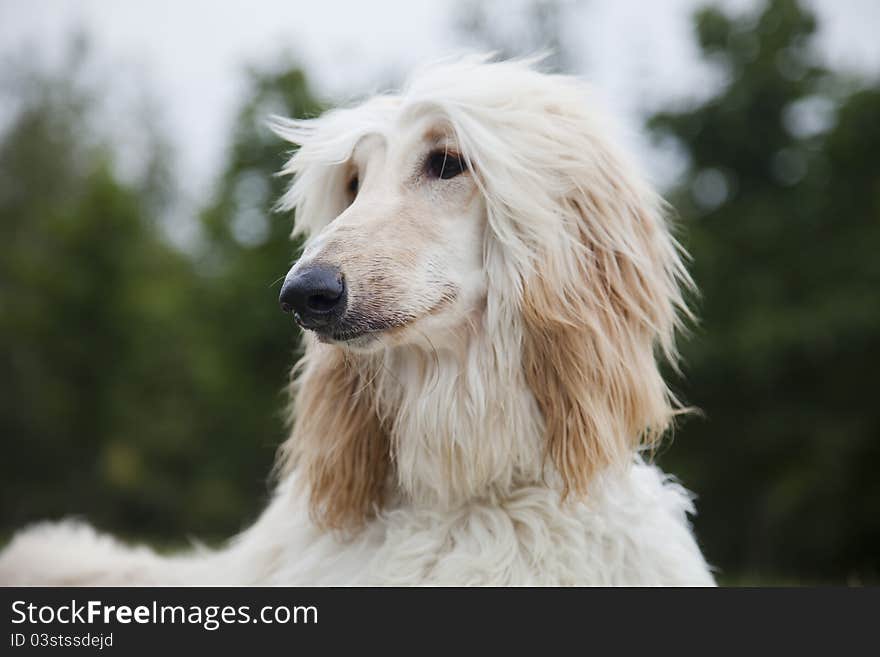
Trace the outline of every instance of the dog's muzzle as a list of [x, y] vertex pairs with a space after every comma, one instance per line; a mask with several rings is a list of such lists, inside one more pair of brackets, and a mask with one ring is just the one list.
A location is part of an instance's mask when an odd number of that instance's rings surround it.
[[344, 276], [339, 268], [326, 265], [310, 265], [293, 274], [293, 269], [284, 280], [279, 299], [281, 310], [286, 313], [292, 312], [296, 322], [304, 328], [319, 331], [331, 330], [342, 315], [346, 307], [347, 293]]

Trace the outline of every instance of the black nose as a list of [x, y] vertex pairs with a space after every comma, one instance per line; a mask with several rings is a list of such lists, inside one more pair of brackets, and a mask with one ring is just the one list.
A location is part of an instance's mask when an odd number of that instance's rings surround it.
[[305, 268], [292, 277], [287, 278], [283, 284], [279, 299], [282, 312], [294, 312], [298, 322], [307, 328], [314, 328], [326, 325], [339, 316], [344, 308], [346, 299], [346, 290], [344, 278], [341, 271], [335, 267], [324, 265], [314, 265]]

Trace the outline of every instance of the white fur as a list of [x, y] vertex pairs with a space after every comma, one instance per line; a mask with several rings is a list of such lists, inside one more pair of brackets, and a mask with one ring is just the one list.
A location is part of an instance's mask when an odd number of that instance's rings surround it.
[[[302, 146], [284, 171], [297, 177], [283, 204], [297, 209], [297, 230], [310, 236], [302, 263], [318, 256], [329, 242], [375, 228], [381, 211], [425, 221], [449, 221], [450, 243], [416, 239], [409, 291], [399, 292], [393, 303], [418, 315], [441, 286], [454, 286], [461, 294], [439, 314], [417, 319], [393, 339], [382, 335], [357, 348], [308, 340], [295, 389], [320, 385], [321, 368], [345, 351], [345, 365], [369, 386], [370, 405], [389, 437], [387, 497], [357, 528], [324, 529], [310, 504], [310, 481], [304, 464], [302, 432], [320, 424], [321, 418], [297, 419], [289, 450], [294, 454], [268, 508], [254, 525], [223, 548], [167, 557], [121, 544], [77, 522], [40, 525], [18, 533], [0, 556], [0, 582], [7, 584], [221, 584], [712, 585], [713, 578], [691, 532], [687, 515], [694, 512], [691, 495], [639, 455], [637, 436], [620, 436], [620, 380], [645, 384], [644, 422], [633, 433], [659, 434], [678, 410], [658, 372], [653, 349], [675, 362], [674, 332], [684, 305], [678, 286], [690, 283], [660, 211], [661, 202], [618, 150], [581, 84], [567, 78], [538, 74], [525, 63], [469, 59], [424, 70], [401, 95], [374, 99], [356, 108], [333, 111], [315, 121], [279, 121], [279, 133]], [[586, 299], [576, 329], [589, 336], [594, 362], [570, 363], [574, 371], [600, 367], [601, 387], [583, 406], [592, 410], [596, 436], [573, 436], [568, 439], [603, 440], [608, 459], [589, 481], [588, 490], [565, 495], [572, 474], [546, 458], [546, 423], [524, 371], [523, 350], [529, 330], [523, 318], [526, 290], [535, 279], [558, 281], [559, 294]], [[426, 126], [440, 125], [468, 160], [473, 177], [450, 186], [402, 186]], [[362, 155], [363, 190], [353, 202], [341, 193], [353, 151], [370, 134], [382, 137]], [[365, 269], [388, 260], [389, 239], [381, 238], [373, 251], [359, 256]], [[581, 274], [585, 270], [609, 278], [611, 293]], [[576, 217], [567, 201], [582, 194], [588, 210]], [[466, 200], [468, 183], [479, 189], [477, 206]], [[365, 299], [371, 290], [352, 288], [357, 299]]]
[[275, 499], [256, 524], [220, 551], [161, 558], [145, 548], [129, 548], [76, 521], [39, 525], [17, 535], [0, 560], [0, 578], [5, 584], [116, 585], [231, 584], [274, 585], [587, 585], [710, 585], [714, 582], [689, 530], [686, 515], [694, 510], [689, 494], [679, 485], [667, 479], [657, 468], [640, 463], [605, 488], [593, 502], [561, 513], [557, 496], [545, 487], [519, 489], [502, 504], [476, 503], [443, 512], [406, 508], [394, 509], [370, 525], [357, 539], [347, 541], [313, 528], [306, 508], [291, 495], [289, 484], [280, 487]]

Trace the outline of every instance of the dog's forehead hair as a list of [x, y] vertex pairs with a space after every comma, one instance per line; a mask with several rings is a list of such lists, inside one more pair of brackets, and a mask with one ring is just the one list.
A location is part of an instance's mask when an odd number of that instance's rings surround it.
[[457, 145], [451, 128], [436, 116], [404, 114], [395, 121], [394, 129], [386, 133], [373, 132], [362, 136], [353, 147], [350, 162], [359, 170], [363, 171], [374, 158], [380, 155], [384, 158], [390, 156], [395, 159], [411, 156], [413, 151], [435, 149], [457, 150]]

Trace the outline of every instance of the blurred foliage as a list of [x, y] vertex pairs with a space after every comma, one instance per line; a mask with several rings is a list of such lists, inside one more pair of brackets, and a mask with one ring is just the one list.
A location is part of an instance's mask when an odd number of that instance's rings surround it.
[[281, 147], [261, 124], [267, 110], [294, 116], [319, 112], [298, 70], [254, 76], [249, 102], [240, 113], [228, 163], [213, 198], [200, 218], [202, 237], [189, 254], [170, 246], [155, 215], [160, 191], [153, 183], [168, 166], [158, 148], [141, 181], [123, 182], [115, 174], [111, 145], [93, 137], [95, 98], [82, 82], [86, 56], [79, 47], [66, 70], [50, 75], [34, 70], [14, 81], [20, 106], [0, 142], [0, 337], [0, 427], [5, 449], [0, 465], [2, 526], [5, 531], [37, 519], [82, 513], [100, 525], [133, 535], [222, 537], [240, 529], [264, 504], [267, 474], [283, 432], [281, 392], [291, 360], [294, 330], [278, 315], [273, 285], [292, 256], [289, 219], [270, 214], [282, 182], [273, 176], [285, 158]]
[[662, 462], [700, 496], [696, 528], [709, 558], [727, 575], [756, 578], [805, 576], [812, 581], [876, 581], [880, 573], [880, 410], [875, 402], [873, 370], [880, 362], [880, 257], [880, 87], [857, 89], [853, 82], [823, 69], [809, 42], [817, 24], [813, 16], [791, 0], [774, 0], [757, 14], [733, 19], [712, 8], [696, 15], [697, 32], [704, 55], [724, 71], [726, 82], [718, 94], [697, 107], [655, 115], [649, 124], [657, 134], [678, 140], [690, 158], [690, 172], [670, 198], [683, 223], [682, 237], [693, 257], [692, 271], [702, 295], [696, 304], [701, 323], [684, 347], [685, 369], [683, 396], [706, 414], [703, 419], [691, 419], [677, 434]]
[[[274, 176], [287, 154], [262, 124], [267, 115], [312, 116], [322, 111], [296, 66], [252, 72], [226, 161], [211, 198], [198, 216], [198, 238], [183, 251], [168, 242], [161, 223], [173, 172], [158, 134], [138, 180], [120, 179], [109, 139], [93, 124], [99, 90], [80, 84], [82, 56], [73, 56], [67, 69], [51, 75], [20, 66], [12, 90], [18, 104], [0, 139], [0, 429], [5, 448], [0, 465], [0, 531], [9, 531], [29, 521], [82, 513], [105, 529], [166, 541], [190, 534], [209, 540], [228, 535], [251, 520], [264, 503], [274, 450], [283, 437], [284, 385], [295, 347], [295, 333], [276, 309], [277, 287], [296, 249], [289, 240], [290, 219], [270, 212], [285, 182]], [[792, 0], [773, 0], [754, 15], [732, 18], [712, 8], [700, 11], [694, 23], [703, 53], [723, 74], [724, 84], [709, 101], [652, 116], [648, 126], [659, 141], [676, 143], [690, 167], [672, 194], [702, 297], [694, 301], [702, 321], [683, 345], [686, 366], [679, 393], [705, 414], [685, 421], [659, 459], [699, 495], [696, 529], [708, 557], [727, 582], [876, 581], [880, 575], [880, 411], [873, 401], [872, 369], [880, 355], [880, 143], [880, 86], [863, 87], [823, 68], [810, 43], [816, 19]], [[520, 30], [483, 40], [513, 55], [524, 38], [530, 49], [550, 44], [562, 50], [549, 64], [564, 69], [568, 60], [558, 33], [566, 19], [554, 3], [540, 2]], [[474, 3], [459, 25], [478, 39], [490, 21]]]

